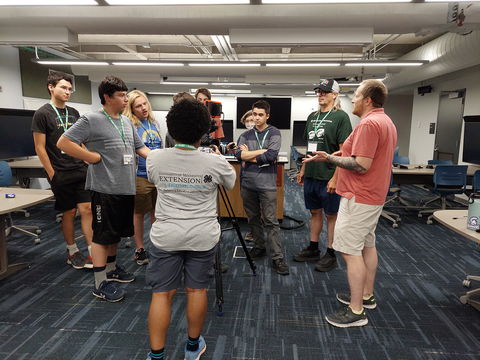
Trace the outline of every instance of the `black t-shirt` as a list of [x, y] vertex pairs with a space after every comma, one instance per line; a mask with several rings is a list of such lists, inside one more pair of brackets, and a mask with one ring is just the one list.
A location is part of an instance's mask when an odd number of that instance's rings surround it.
[[[64, 133], [64, 129], [56, 113], [49, 102], [41, 107], [35, 112], [32, 123], [31, 131], [41, 133], [46, 135], [46, 152], [55, 171], [62, 170], [74, 170], [83, 167], [85, 163], [82, 160], [74, 158], [62, 152], [57, 148], [56, 144], [58, 140]], [[67, 106], [68, 110], [68, 115], [67, 128], [70, 128], [77, 120], [80, 116], [77, 110], [71, 107]], [[56, 108], [62, 119], [63, 123], [65, 124], [66, 109]]]

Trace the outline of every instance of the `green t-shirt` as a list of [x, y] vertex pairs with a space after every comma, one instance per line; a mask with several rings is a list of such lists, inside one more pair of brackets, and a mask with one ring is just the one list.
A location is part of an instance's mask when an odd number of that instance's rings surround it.
[[[352, 131], [351, 123], [348, 114], [342, 110], [326, 112], [313, 112], [308, 116], [305, 130], [304, 137], [308, 142], [317, 142], [317, 151], [324, 151], [330, 154], [339, 150], [339, 145], [345, 141]], [[323, 180], [327, 181], [331, 179], [335, 171], [335, 165], [325, 162], [310, 162], [305, 164], [305, 178], [313, 178], [317, 180]]]

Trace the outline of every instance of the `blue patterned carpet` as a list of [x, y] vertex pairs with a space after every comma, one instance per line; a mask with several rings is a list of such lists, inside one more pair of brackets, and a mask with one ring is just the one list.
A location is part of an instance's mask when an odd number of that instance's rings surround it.
[[[297, 230], [282, 231], [286, 259], [291, 271], [290, 277], [277, 275], [268, 259], [257, 260], [258, 276], [253, 276], [246, 260], [232, 257], [235, 247], [240, 245], [234, 231], [224, 233], [222, 244], [222, 260], [231, 267], [223, 277], [225, 303], [222, 317], [217, 315], [214, 282], [208, 290], [210, 306], [203, 332], [208, 348], [202, 359], [445, 359], [480, 359], [480, 313], [472, 307], [462, 304], [458, 298], [467, 291], [461, 284], [467, 274], [480, 274], [480, 254], [474, 243], [436, 223], [429, 225], [414, 212], [401, 211], [402, 221], [396, 230], [384, 219], [380, 219], [376, 234], [379, 257], [375, 294], [378, 305], [376, 309], [367, 311], [369, 324], [363, 328], [341, 329], [330, 326], [323, 318], [326, 314], [340, 310], [342, 306], [335, 298], [336, 292], [348, 292], [345, 262], [339, 256], [340, 266], [327, 274], [314, 271], [314, 263], [296, 263], [291, 260], [293, 254], [306, 246], [309, 240], [308, 213], [304, 208], [302, 187], [285, 178], [285, 214], [307, 221], [307, 225]], [[43, 359], [105, 360], [145, 359], [149, 348], [147, 320], [151, 291], [145, 284], [145, 268], [133, 263], [133, 250], [120, 245], [117, 261], [138, 277], [134, 283], [120, 285], [129, 293], [120, 303], [107, 303], [92, 296], [93, 274], [92, 270], [75, 270], [66, 264], [65, 244], [51, 202], [30, 208], [31, 217], [26, 219], [20, 214], [13, 216], [16, 224], [36, 223], [42, 228], [41, 245], [34, 245], [33, 239], [15, 234], [8, 238], [9, 263], [28, 261], [32, 267], [0, 281], [0, 360]], [[183, 349], [187, 340], [186, 297], [184, 289], [180, 289], [174, 300], [171, 324], [167, 338], [166, 359], [183, 359]], [[405, 186], [401, 195], [417, 200], [428, 194], [418, 188]], [[326, 246], [326, 231], [321, 236], [322, 256]], [[78, 246], [86, 253], [86, 245], [81, 239]], [[243, 235], [247, 232], [247, 224], [241, 221]], [[80, 235], [80, 220], [76, 230]]]

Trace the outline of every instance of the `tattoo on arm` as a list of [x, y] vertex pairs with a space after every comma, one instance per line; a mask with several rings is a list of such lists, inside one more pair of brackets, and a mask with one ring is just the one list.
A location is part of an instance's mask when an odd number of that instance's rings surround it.
[[327, 157], [327, 161], [341, 168], [352, 171], [360, 172], [364, 172], [368, 171], [364, 167], [357, 163], [355, 158], [351, 157], [341, 157], [329, 155]]

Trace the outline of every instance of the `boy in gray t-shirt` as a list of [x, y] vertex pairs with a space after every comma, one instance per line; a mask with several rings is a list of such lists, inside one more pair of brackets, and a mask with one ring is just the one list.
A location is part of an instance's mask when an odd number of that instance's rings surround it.
[[[116, 253], [121, 237], [133, 236], [133, 218], [134, 198], [136, 190], [136, 174], [135, 153], [145, 158], [151, 150], [145, 147], [131, 121], [127, 118], [121, 115], [127, 103], [127, 85], [120, 79], [109, 75], [99, 84], [99, 95], [104, 108], [84, 115], [69, 129], [62, 135], [57, 144], [58, 148], [69, 155], [83, 160], [89, 163], [86, 182], [86, 189], [91, 190], [93, 219], [92, 225], [93, 231], [92, 253], [95, 278], [95, 287], [93, 294], [98, 297], [113, 302], [119, 301], [125, 296], [125, 291], [114, 286], [110, 281], [125, 282], [132, 282], [136, 276], [127, 272], [116, 264]], [[80, 143], [84, 143], [87, 149], [81, 148]]]

